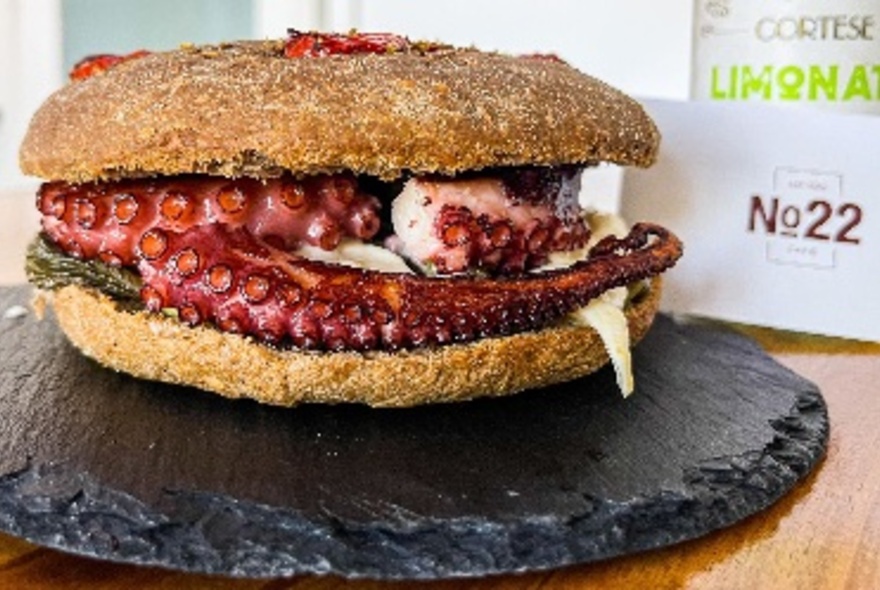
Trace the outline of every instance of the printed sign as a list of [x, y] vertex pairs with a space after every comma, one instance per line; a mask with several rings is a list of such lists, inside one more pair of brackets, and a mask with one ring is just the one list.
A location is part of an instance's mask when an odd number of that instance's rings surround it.
[[699, 102], [644, 101], [663, 134], [659, 163], [647, 170], [626, 170], [623, 181], [622, 214], [630, 221], [653, 220], [669, 227], [685, 241], [685, 256], [668, 275], [664, 306], [667, 310], [788, 329], [861, 339], [880, 341], [880, 309], [877, 293], [880, 288], [880, 168], [875, 161], [880, 149], [880, 118], [765, 106]]
[[694, 39], [691, 97], [697, 100], [768, 102], [821, 106], [849, 112], [880, 113], [880, 4], [875, 0], [843, 0], [832, 2], [825, 0], [695, 0]]

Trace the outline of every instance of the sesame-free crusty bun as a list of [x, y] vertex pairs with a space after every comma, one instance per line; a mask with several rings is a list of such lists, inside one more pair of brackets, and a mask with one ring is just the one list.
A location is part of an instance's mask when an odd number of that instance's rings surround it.
[[389, 33], [290, 32], [285, 40], [181, 48], [172, 52], [90, 56], [73, 67], [70, 83], [48, 99], [33, 118], [20, 152], [23, 171], [46, 179], [36, 197], [43, 231], [28, 253], [29, 280], [42, 290], [52, 291], [60, 327], [80, 350], [108, 367], [137, 376], [281, 406], [310, 402], [403, 406], [504, 395], [582, 377], [612, 360], [624, 396], [633, 390], [627, 347], [643, 336], [657, 310], [659, 283], [622, 310], [622, 297], [672, 267], [683, 252], [680, 240], [669, 230], [645, 220], [632, 224], [587, 210], [579, 200], [581, 172], [600, 162], [648, 167], [655, 159], [660, 135], [638, 102], [548, 55], [513, 56], [422, 42]]
[[70, 83], [50, 97], [33, 118], [20, 152], [21, 170], [36, 177], [73, 182], [194, 173], [228, 176], [271, 177], [289, 171], [299, 175], [347, 171], [391, 180], [405, 174], [437, 173], [444, 175], [503, 166], [612, 163], [648, 166], [655, 160], [660, 135], [639, 104], [611, 87], [555, 59], [503, 55], [468, 49], [444, 48], [429, 52], [370, 53], [299, 59], [285, 58], [282, 40], [181, 48], [175, 51], [151, 54], [118, 64], [101, 75]]
[[[88, 356], [108, 367], [147, 379], [193, 386], [231, 398], [249, 398], [272, 405], [291, 406], [305, 402], [357, 402], [379, 407], [403, 407], [429, 403], [459, 401], [482, 396], [499, 396], [570, 380], [595, 372], [610, 360], [599, 335], [593, 328], [564, 322], [541, 330], [441, 347], [391, 353], [315, 352], [277, 349], [257, 344], [248, 338], [204, 327], [190, 328], [162, 316], [121, 310], [108, 296], [77, 286], [66, 286], [51, 296], [58, 322], [70, 340]], [[659, 277], [625, 309], [633, 346], [646, 334], [658, 309], [662, 285]]]

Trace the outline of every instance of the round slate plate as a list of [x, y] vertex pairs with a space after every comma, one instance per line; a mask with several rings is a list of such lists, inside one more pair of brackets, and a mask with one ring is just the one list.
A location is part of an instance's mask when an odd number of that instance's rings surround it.
[[[735, 522], [771, 504], [803, 477], [823, 454], [829, 430], [825, 405], [816, 387], [779, 365], [742, 337], [661, 317], [635, 353], [637, 392], [623, 401], [610, 370], [572, 383], [502, 399], [406, 410], [311, 406], [288, 410], [226, 400], [190, 389], [141, 381], [100, 368], [69, 346], [52, 321], [37, 322], [30, 316], [0, 322], [0, 529], [40, 544], [99, 558], [202, 572], [261, 577], [311, 573], [390, 579], [441, 578], [549, 568], [649, 549], [692, 538]], [[0, 289], [0, 312], [28, 300], [28, 290]]]

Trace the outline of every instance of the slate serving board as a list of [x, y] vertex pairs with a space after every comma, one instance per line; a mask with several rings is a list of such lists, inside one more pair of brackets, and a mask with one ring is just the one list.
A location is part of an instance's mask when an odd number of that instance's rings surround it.
[[[502, 399], [407, 410], [373, 410], [355, 406], [282, 409], [226, 400], [190, 389], [140, 381], [103, 369], [75, 352], [50, 320], [38, 322], [32, 316], [0, 319], [0, 529], [40, 544], [99, 558], [193, 571], [257, 577], [318, 573], [386, 579], [442, 578], [549, 568], [644, 550], [692, 538], [743, 519], [775, 501], [811, 470], [824, 452], [829, 429], [824, 401], [815, 386], [779, 365], [743, 337], [662, 317], [635, 352], [637, 392], [626, 401], [618, 395], [610, 369], [577, 382]], [[29, 299], [28, 289], [0, 289], [0, 313]]]

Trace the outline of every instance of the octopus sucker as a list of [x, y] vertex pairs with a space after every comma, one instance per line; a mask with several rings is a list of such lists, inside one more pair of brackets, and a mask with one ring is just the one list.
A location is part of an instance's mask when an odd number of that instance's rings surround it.
[[[169, 233], [166, 254], [158, 259], [141, 259], [138, 267], [147, 286], [143, 294], [145, 304], [154, 308], [157, 294], [166, 293], [161, 307], [178, 309], [181, 320], [191, 325], [205, 322], [243, 332], [259, 334], [272, 343], [287, 341], [296, 347], [323, 350], [393, 350], [445, 344], [539, 328], [580, 307], [606, 290], [656, 275], [671, 266], [681, 254], [681, 243], [663, 227], [640, 223], [624, 238], [606, 238], [591, 249], [588, 257], [566, 269], [497, 278], [478, 278], [462, 276], [432, 277], [358, 269], [308, 260], [262, 244], [242, 228], [230, 229], [221, 225], [204, 225], [182, 233]], [[199, 257], [204, 273], [180, 273], [177, 266], [183, 253]], [[291, 291], [307, 303], [292, 310], [289, 304]], [[223, 287], [234, 282], [239, 289], [213, 289], [216, 282]], [[205, 249], [203, 243], [220, 246]], [[225, 276], [229, 268], [235, 277]], [[289, 274], [281, 269], [297, 269]]]

